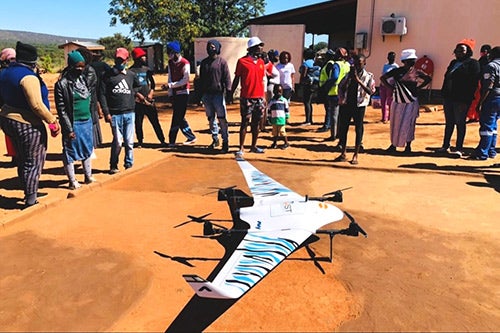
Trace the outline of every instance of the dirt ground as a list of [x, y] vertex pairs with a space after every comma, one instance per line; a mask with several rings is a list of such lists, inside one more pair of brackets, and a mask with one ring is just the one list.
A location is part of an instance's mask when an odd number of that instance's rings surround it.
[[[430, 106], [431, 112], [420, 112], [412, 155], [387, 154], [389, 124], [379, 123], [380, 110], [369, 108], [366, 117], [364, 143], [365, 151], [359, 158], [359, 165], [333, 162], [335, 142], [323, 142], [328, 134], [316, 132], [324, 115], [323, 106], [315, 105], [314, 126], [303, 126], [303, 107], [293, 102], [291, 124], [288, 129], [291, 147], [286, 150], [268, 150], [262, 155], [247, 152], [244, 157], [261, 171], [299, 193], [315, 196], [341, 188], [354, 187], [345, 192], [340, 208], [350, 213], [368, 233], [368, 238], [334, 237], [334, 262], [321, 261], [329, 255], [329, 240], [324, 235], [311, 245], [318, 262], [313, 261], [305, 249], [300, 249], [234, 304], [198, 299], [181, 275], [192, 274], [207, 277], [223, 254], [223, 249], [216, 241], [190, 237], [202, 234], [202, 224], [191, 223], [179, 228], [173, 227], [188, 220], [187, 215], [199, 216], [210, 212], [213, 219], [230, 219], [227, 204], [217, 201], [215, 188], [236, 185], [248, 193], [248, 188], [232, 154], [220, 154], [206, 149], [211, 140], [203, 107], [190, 106], [187, 118], [198, 137], [195, 145], [166, 149], [160, 148], [148, 120], [144, 123], [146, 147], [134, 150], [136, 165], [115, 175], [108, 175], [109, 146], [97, 149], [93, 167], [98, 182], [74, 191], [69, 190], [60, 159], [61, 142], [49, 137], [49, 153], [42, 177], [40, 191], [49, 194], [33, 207], [22, 211], [22, 194], [2, 143], [0, 161], [0, 291], [0, 331], [166, 331], [246, 331], [500, 331], [500, 264], [499, 253], [500, 175], [499, 160], [472, 161], [434, 153], [441, 143], [444, 126], [443, 115], [439, 106]], [[229, 106], [230, 134], [230, 152], [238, 150], [238, 104]], [[164, 132], [168, 132], [172, 110], [159, 92], [160, 117]], [[478, 142], [478, 124], [469, 124], [465, 146], [468, 153]], [[270, 133], [261, 133], [260, 146], [270, 146]], [[105, 143], [111, 141], [110, 129], [102, 122]], [[349, 222], [345, 219], [324, 228], [344, 228]], [[352, 146], [355, 134], [351, 128], [348, 145]], [[185, 140], [180, 133], [177, 141]]]

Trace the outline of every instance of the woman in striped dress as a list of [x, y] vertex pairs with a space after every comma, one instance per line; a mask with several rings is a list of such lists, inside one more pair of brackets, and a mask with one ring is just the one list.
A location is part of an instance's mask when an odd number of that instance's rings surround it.
[[[419, 104], [417, 96], [418, 89], [430, 83], [431, 77], [422, 71], [418, 70], [414, 67], [417, 57], [415, 49], [404, 49], [401, 54], [401, 59], [403, 66], [392, 70], [381, 76], [380, 80], [389, 87], [393, 87], [393, 102], [391, 108], [390, 130], [391, 134], [391, 145], [385, 150], [389, 152], [395, 152], [397, 147], [405, 147], [405, 153], [411, 153], [411, 143], [415, 137], [415, 132], [416, 120], [419, 115]], [[394, 78], [394, 84], [389, 83], [389, 78]], [[419, 85], [417, 79], [423, 80]]]

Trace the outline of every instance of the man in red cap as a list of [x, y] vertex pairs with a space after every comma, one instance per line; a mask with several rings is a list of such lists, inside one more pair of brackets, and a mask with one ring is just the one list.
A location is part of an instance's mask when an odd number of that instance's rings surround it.
[[134, 162], [133, 157], [134, 134], [135, 120], [135, 99], [138, 94], [134, 89], [140, 87], [140, 83], [134, 72], [126, 70], [126, 66], [129, 56], [128, 50], [124, 48], [118, 48], [115, 53], [115, 65], [104, 75], [99, 93], [99, 99], [106, 122], [111, 124], [113, 139], [111, 146], [110, 167], [109, 174], [114, 174], [119, 172], [118, 165], [121, 148], [123, 143], [125, 148], [125, 154], [124, 165], [125, 169], [131, 168]]
[[135, 131], [138, 143], [136, 147], [141, 147], [143, 144], [144, 135], [143, 130], [143, 120], [145, 115], [147, 116], [162, 147], [166, 146], [164, 134], [158, 119], [158, 113], [154, 103], [154, 95], [155, 83], [151, 69], [147, 66], [146, 53], [142, 47], [135, 47], [132, 52], [134, 63], [130, 69], [137, 77], [141, 85], [136, 97], [135, 112]]

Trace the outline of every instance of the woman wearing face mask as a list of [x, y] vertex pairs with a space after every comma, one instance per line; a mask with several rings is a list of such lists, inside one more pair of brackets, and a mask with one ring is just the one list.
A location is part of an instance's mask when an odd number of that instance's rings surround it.
[[49, 110], [48, 90], [44, 82], [35, 71], [38, 56], [36, 47], [17, 41], [16, 48], [16, 62], [0, 72], [0, 105], [2, 105], [0, 113], [0, 127], [12, 139], [18, 158], [18, 176], [22, 184], [25, 196], [25, 209], [38, 203], [37, 198], [43, 194], [38, 193], [39, 179], [44, 165], [47, 147], [47, 131], [43, 123], [44, 122], [50, 125], [53, 136], [58, 135], [60, 128], [57, 119]]
[[82, 161], [84, 173], [84, 181], [86, 185], [95, 181], [92, 175], [91, 158], [93, 150], [93, 126], [91, 112], [91, 94], [97, 82], [95, 72], [89, 71], [84, 72], [85, 66], [85, 60], [79, 51], [73, 51], [68, 54], [68, 65], [63, 71], [60, 78], [56, 83], [55, 88], [55, 99], [57, 111], [61, 122], [63, 147], [63, 160], [64, 168], [69, 180], [69, 188], [73, 190], [81, 187], [80, 183], [76, 180], [74, 164], [75, 161]]

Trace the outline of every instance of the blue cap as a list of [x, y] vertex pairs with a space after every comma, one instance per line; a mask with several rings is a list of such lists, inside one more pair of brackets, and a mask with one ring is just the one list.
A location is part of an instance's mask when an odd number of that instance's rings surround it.
[[167, 53], [171, 53], [169, 52], [172, 51], [176, 53], [180, 53], [181, 51], [181, 46], [179, 41], [173, 41], [168, 43], [167, 44]]

